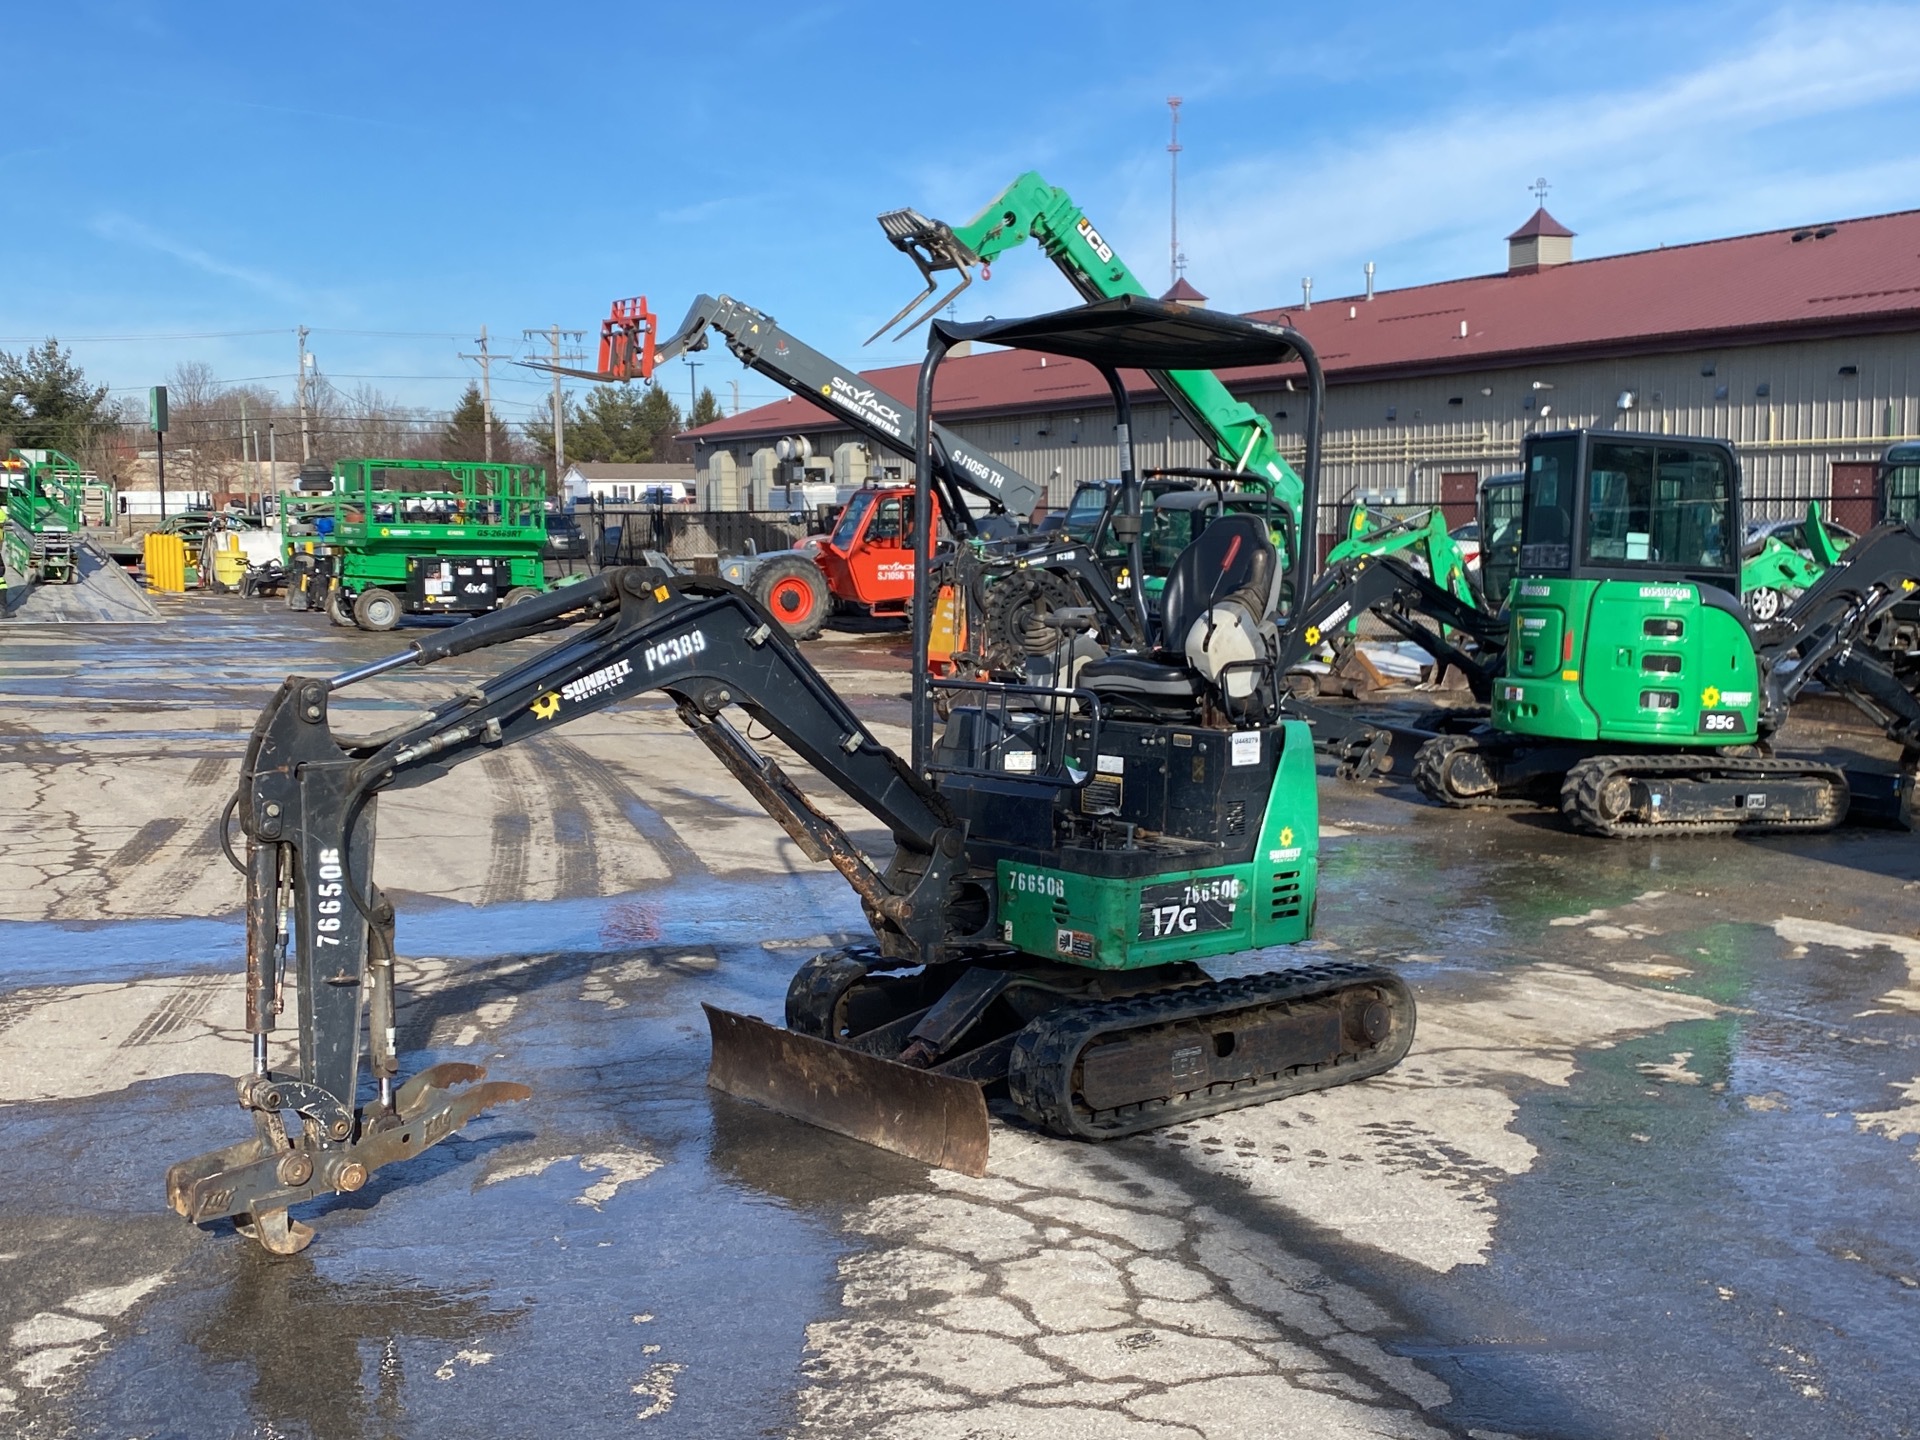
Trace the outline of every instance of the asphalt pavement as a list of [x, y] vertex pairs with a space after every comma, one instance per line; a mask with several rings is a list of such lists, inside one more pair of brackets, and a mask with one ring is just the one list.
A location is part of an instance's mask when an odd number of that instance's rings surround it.
[[[230, 1078], [242, 1072], [240, 883], [219, 852], [217, 825], [255, 714], [286, 673], [332, 674], [395, 649], [394, 642], [231, 596], [161, 600], [161, 625], [16, 628], [0, 635], [0, 1428], [26, 1436], [660, 1436], [1165, 1437], [1901, 1437], [1920, 1432], [1920, 1037], [1920, 848], [1907, 833], [1859, 830], [1801, 839], [1605, 843], [1574, 836], [1546, 812], [1444, 813], [1402, 787], [1322, 783], [1322, 869], [1316, 940], [1219, 968], [1251, 971], [1327, 953], [1393, 965], [1417, 993], [1421, 1025], [1409, 1058], [1380, 1079], [1096, 1147], [1045, 1138], [997, 1117], [988, 1177], [957, 1177], [815, 1131], [708, 1091], [701, 1000], [777, 1019], [788, 976], [806, 955], [865, 933], [857, 903], [834, 871], [808, 863], [655, 699], [630, 702], [382, 803], [378, 878], [398, 898], [403, 1068], [466, 1059], [534, 1091], [354, 1194], [312, 1207], [313, 1246], [277, 1260], [222, 1226], [194, 1229], [165, 1208], [165, 1166], [247, 1133]], [[895, 634], [837, 634], [808, 653], [884, 739], [904, 735], [905, 649]], [[350, 693], [371, 730], [480, 672], [386, 676]], [[871, 821], [826, 791], [819, 802], [867, 846], [885, 843]]]

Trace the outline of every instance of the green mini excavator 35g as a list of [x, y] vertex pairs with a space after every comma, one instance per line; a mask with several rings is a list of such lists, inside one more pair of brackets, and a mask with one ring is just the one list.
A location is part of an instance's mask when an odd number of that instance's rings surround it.
[[[624, 567], [453, 628], [423, 633], [398, 655], [332, 678], [288, 677], [255, 726], [234, 800], [247, 890], [246, 1020], [255, 1058], [237, 1087], [253, 1133], [168, 1172], [170, 1203], [196, 1223], [230, 1217], [271, 1251], [291, 1253], [312, 1238], [291, 1208], [366, 1184], [371, 1171], [437, 1144], [486, 1107], [529, 1093], [459, 1060], [430, 1065], [402, 1081], [395, 1037], [396, 919], [372, 875], [378, 794], [426, 782], [458, 764], [649, 691], [665, 693], [686, 725], [809, 857], [834, 865], [859, 895], [872, 941], [814, 956], [791, 980], [783, 1028], [713, 1008], [710, 1084], [836, 1131], [972, 1174], [985, 1167], [989, 1094], [1049, 1134], [1098, 1140], [1364, 1078], [1394, 1066], [1413, 1040], [1413, 997], [1390, 969], [1329, 961], [1210, 977], [1202, 963], [1300, 941], [1312, 932], [1318, 868], [1314, 755], [1306, 727], [1278, 712], [1274, 616], [1281, 566], [1264, 522], [1230, 514], [1208, 526], [1171, 569], [1152, 648], [1087, 663], [1071, 688], [932, 679], [915, 666], [911, 757], [884, 747], [819, 676], [761, 603], [719, 579]], [[917, 404], [929, 416], [934, 374], [948, 347], [965, 339], [1087, 359], [1105, 374], [1119, 410], [1125, 509], [1116, 526], [1139, 562], [1139, 482], [1125, 444], [1129, 411], [1119, 369], [1284, 363], [1307, 344], [1290, 329], [1126, 298], [1027, 320], [933, 326]], [[334, 734], [331, 697], [373, 676], [542, 635], [551, 642], [416, 721], [359, 740]], [[892, 833], [891, 857], [870, 861], [773, 759], [753, 749], [735, 715], [756, 722]], [[918, 456], [916, 652], [925, 650], [935, 429], [924, 426]], [[299, 1043], [292, 1065], [276, 1069], [267, 1041], [285, 1007], [296, 1017]], [[937, 732], [933, 697], [943, 688], [951, 704]]]
[[[1741, 601], [1742, 494], [1738, 460], [1724, 441], [1576, 430], [1528, 436], [1523, 448], [1524, 493], [1517, 573], [1511, 589], [1504, 668], [1493, 686], [1491, 724], [1477, 733], [1430, 739], [1416, 758], [1415, 781], [1429, 798], [1455, 807], [1557, 801], [1576, 829], [1605, 836], [1818, 830], [1834, 827], [1853, 809], [1893, 820], [1906, 814], [1920, 740], [1920, 705], [1905, 679], [1865, 643], [1877, 621], [1920, 588], [1920, 525], [1892, 519], [1861, 538], [1769, 625], [1756, 626]], [[1775, 752], [1772, 744], [1794, 699], [1815, 682], [1852, 702], [1903, 749], [1896, 772], [1878, 773]]]

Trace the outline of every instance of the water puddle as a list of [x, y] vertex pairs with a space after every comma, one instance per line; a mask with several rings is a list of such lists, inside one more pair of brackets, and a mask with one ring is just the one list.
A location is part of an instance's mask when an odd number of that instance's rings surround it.
[[[397, 936], [400, 954], [479, 957], [560, 951], [621, 951], [641, 945], [745, 944], [865, 930], [857, 898], [834, 871], [762, 880], [677, 880], [630, 894], [479, 907], [430, 902], [400, 903]], [[85, 982], [239, 968], [244, 958], [244, 922], [237, 916], [221, 919], [189, 918], [83, 922], [0, 922], [0, 990], [33, 984]]]

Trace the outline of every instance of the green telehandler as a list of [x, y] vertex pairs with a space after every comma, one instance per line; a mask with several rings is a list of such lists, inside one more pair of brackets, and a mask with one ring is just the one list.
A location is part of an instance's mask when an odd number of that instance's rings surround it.
[[[1605, 836], [1829, 829], [1854, 810], [1895, 820], [1905, 816], [1920, 746], [1920, 703], [1902, 678], [1862, 643], [1877, 621], [1920, 589], [1920, 525], [1888, 520], [1863, 537], [1770, 626], [1756, 628], [1740, 599], [1742, 503], [1739, 463], [1725, 442], [1617, 432], [1572, 431], [1529, 436], [1523, 446], [1524, 491], [1517, 573], [1512, 582], [1504, 669], [1494, 686], [1490, 724], [1472, 733], [1437, 736], [1420, 748], [1415, 781], [1431, 800], [1460, 808], [1555, 799], [1576, 829]], [[1813, 680], [1851, 701], [1903, 749], [1897, 774], [1881, 775], [1772, 751], [1790, 704]]]

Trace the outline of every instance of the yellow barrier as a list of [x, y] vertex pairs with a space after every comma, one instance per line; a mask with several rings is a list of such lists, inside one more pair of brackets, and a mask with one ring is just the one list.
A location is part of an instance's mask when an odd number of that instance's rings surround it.
[[186, 587], [186, 554], [184, 542], [178, 535], [153, 533], [146, 536], [143, 543], [143, 564], [146, 587], [150, 590], [184, 594]]

